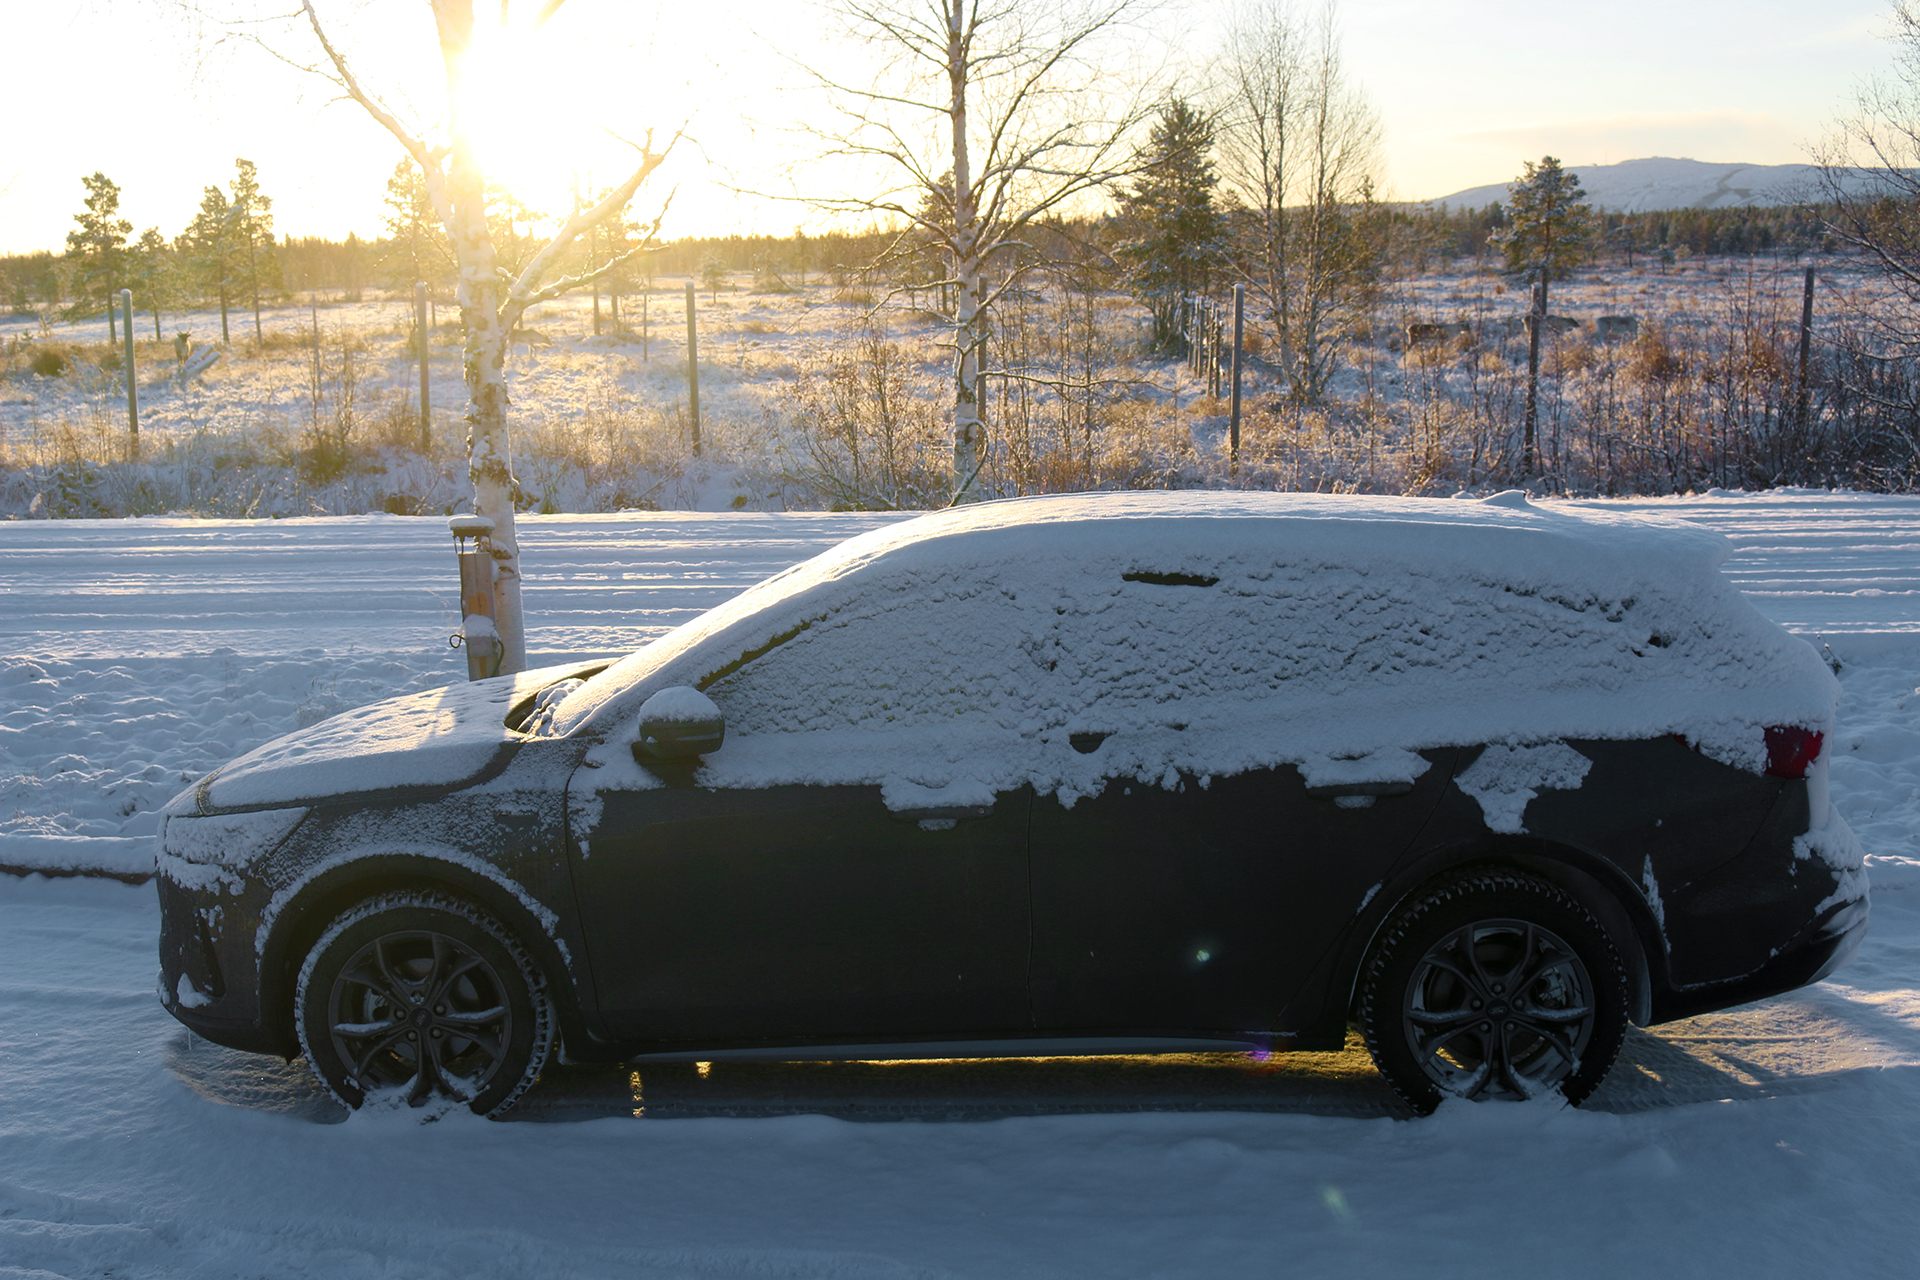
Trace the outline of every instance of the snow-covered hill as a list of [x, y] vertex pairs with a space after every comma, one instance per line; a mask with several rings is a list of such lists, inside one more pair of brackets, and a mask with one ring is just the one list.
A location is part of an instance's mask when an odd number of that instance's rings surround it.
[[[1649, 157], [1607, 165], [1565, 165], [1566, 170], [1577, 175], [1595, 208], [1621, 212], [1791, 204], [1813, 200], [1817, 167], [1809, 164], [1761, 165], [1699, 161], [1685, 158]], [[1423, 202], [1453, 208], [1478, 208], [1507, 201], [1507, 181], [1467, 189]]]

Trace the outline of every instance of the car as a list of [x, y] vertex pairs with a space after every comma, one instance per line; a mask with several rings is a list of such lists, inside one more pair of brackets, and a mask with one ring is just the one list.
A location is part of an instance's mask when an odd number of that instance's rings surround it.
[[1220, 492], [1095, 494], [982, 503], [884, 526], [776, 576], [615, 662], [525, 672], [382, 701], [271, 742], [209, 774], [167, 806], [157, 855], [162, 1003], [198, 1035], [237, 1049], [305, 1058], [336, 1100], [510, 1111], [550, 1061], [905, 1058], [1339, 1048], [1354, 1025], [1407, 1113], [1430, 1113], [1444, 1098], [1587, 1100], [1611, 1068], [1626, 1032], [1817, 982], [1855, 954], [1869, 919], [1861, 850], [1827, 795], [1837, 680], [1810, 646], [1761, 616], [1718, 570], [1729, 544], [1699, 527], [1531, 501], [1518, 492], [1467, 501]]

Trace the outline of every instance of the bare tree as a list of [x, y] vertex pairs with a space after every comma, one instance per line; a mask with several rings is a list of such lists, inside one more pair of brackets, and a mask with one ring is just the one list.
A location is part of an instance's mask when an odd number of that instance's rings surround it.
[[1094, 64], [1104, 35], [1117, 32], [1142, 6], [1139, 0], [1052, 4], [1036, 0], [839, 0], [846, 34], [873, 50], [878, 73], [872, 85], [844, 81], [815, 68], [808, 72], [828, 93], [843, 117], [835, 130], [813, 130], [833, 152], [876, 163], [888, 185], [878, 194], [812, 200], [829, 210], [882, 215], [900, 229], [891, 251], [911, 254], [931, 248], [944, 259], [946, 275], [933, 283], [950, 318], [953, 361], [953, 503], [976, 500], [988, 449], [980, 386], [993, 306], [1037, 261], [1025, 236], [1039, 221], [1127, 174], [1132, 160], [1125, 140], [1146, 112], [1145, 95], [1105, 92], [1102, 69]]
[[1378, 270], [1378, 253], [1372, 232], [1373, 188], [1381, 137], [1377, 112], [1348, 80], [1341, 59], [1335, 2], [1328, 0], [1311, 18], [1303, 18], [1283, 0], [1265, 0], [1239, 12], [1232, 26], [1226, 63], [1226, 99], [1218, 109], [1223, 184], [1243, 209], [1236, 257], [1258, 311], [1273, 328], [1279, 360], [1291, 395], [1302, 404], [1319, 401], [1338, 368], [1338, 344], [1370, 311]]
[[[678, 133], [656, 152], [650, 134], [634, 146], [640, 157], [630, 174], [594, 205], [577, 211], [513, 273], [503, 270], [488, 219], [488, 185], [478, 152], [472, 97], [475, 92], [509, 93], [512, 85], [474, 86], [465, 83], [477, 34], [474, 0], [430, 0], [446, 89], [446, 113], [442, 136], [433, 140], [423, 128], [409, 124], [358, 76], [342, 48], [330, 37], [313, 0], [301, 0], [300, 9], [325, 61], [303, 69], [331, 80], [397, 140], [419, 169], [434, 210], [449, 239], [458, 268], [457, 298], [464, 332], [464, 369], [469, 398], [466, 414], [469, 476], [474, 489], [474, 511], [495, 523], [491, 539], [495, 563], [495, 619], [502, 647], [501, 673], [523, 670], [526, 664], [520, 557], [514, 518], [512, 459], [507, 422], [508, 399], [504, 374], [509, 334], [527, 309], [615, 271], [627, 255], [614, 256], [569, 275], [560, 269], [567, 251], [584, 233], [618, 215], [671, 150]], [[534, 28], [541, 29], [565, 0], [541, 0]], [[507, 27], [511, 0], [502, 0], [486, 19]]]
[[1861, 87], [1854, 111], [1839, 122], [1813, 151], [1819, 168], [1816, 180], [1830, 231], [1837, 239], [1860, 250], [1902, 302], [1899, 308], [1877, 312], [1879, 336], [1903, 354], [1920, 355], [1920, 8], [1910, 0], [1898, 0], [1893, 9], [1896, 56], [1894, 76], [1869, 80]]

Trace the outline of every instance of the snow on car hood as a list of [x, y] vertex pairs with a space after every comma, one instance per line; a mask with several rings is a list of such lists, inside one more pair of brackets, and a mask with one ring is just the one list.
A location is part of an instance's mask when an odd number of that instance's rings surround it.
[[474, 778], [521, 735], [505, 727], [508, 708], [516, 701], [577, 672], [582, 668], [574, 663], [405, 695], [339, 714], [316, 725], [268, 742], [218, 769], [172, 801], [163, 812], [173, 815], [321, 800], [363, 792], [452, 785]]

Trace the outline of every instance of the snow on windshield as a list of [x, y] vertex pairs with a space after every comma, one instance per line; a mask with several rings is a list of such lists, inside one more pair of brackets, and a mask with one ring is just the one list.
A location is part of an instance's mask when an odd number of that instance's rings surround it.
[[1309, 774], [1399, 780], [1425, 766], [1412, 751], [1446, 745], [1684, 734], [1717, 758], [1756, 769], [1764, 762], [1763, 725], [1829, 723], [1838, 687], [1809, 646], [1764, 619], [1716, 570], [1727, 544], [1714, 533], [1641, 519], [1543, 511], [1522, 503], [1191, 494], [1089, 496], [988, 504], [875, 531], [783, 574], [633, 656], [556, 708], [555, 729], [631, 712], [633, 699], [671, 684], [703, 685], [727, 717], [727, 746], [709, 758], [701, 779], [712, 786], [880, 782], [894, 806], [976, 802], [1023, 783], [1070, 801], [1119, 776], [1167, 785], [1290, 762]]

